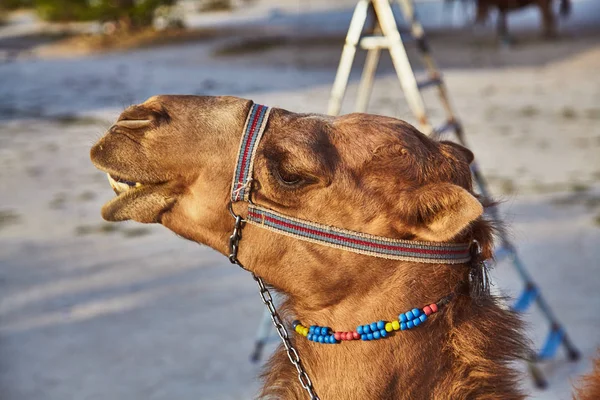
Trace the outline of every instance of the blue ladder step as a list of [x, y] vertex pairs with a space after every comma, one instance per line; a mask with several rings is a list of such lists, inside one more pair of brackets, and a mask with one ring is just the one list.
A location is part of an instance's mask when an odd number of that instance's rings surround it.
[[564, 336], [564, 331], [559, 327], [554, 327], [549, 333], [547, 337], [544, 345], [537, 355], [537, 360], [546, 360], [554, 357], [557, 351], [563, 340]]
[[528, 284], [519, 297], [513, 306], [513, 310], [517, 312], [523, 312], [527, 310], [530, 306], [532, 302], [536, 299], [539, 294], [538, 290], [533, 284]]

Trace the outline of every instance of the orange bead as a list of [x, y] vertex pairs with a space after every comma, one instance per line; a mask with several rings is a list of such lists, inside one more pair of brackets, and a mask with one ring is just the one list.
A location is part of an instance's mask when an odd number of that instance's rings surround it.
[[431, 304], [430, 307], [433, 313], [437, 312], [438, 310], [438, 306], [435, 304]]
[[432, 310], [430, 306], [425, 306], [423, 309], [424, 314], [428, 316], [432, 313]]

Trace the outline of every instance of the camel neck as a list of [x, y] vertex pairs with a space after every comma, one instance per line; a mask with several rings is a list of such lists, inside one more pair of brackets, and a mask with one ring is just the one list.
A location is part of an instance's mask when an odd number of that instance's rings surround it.
[[[404, 322], [408, 323], [426, 313], [426, 316], [417, 323], [417, 327], [428, 318], [430, 314], [441, 311], [457, 290], [462, 290], [461, 283], [467, 281], [468, 269], [463, 265], [440, 265], [413, 263], [395, 263], [390, 261], [374, 263], [365, 269], [361, 278], [346, 282], [344, 288], [334, 285], [322, 289], [324, 294], [315, 293], [308, 302], [291, 299], [287, 308], [293, 316], [307, 328], [313, 325], [331, 328], [333, 332], [356, 332], [359, 326], [375, 323], [382, 321], [386, 324], [396, 321], [400, 324]], [[407, 321], [400, 315], [414, 312], [413, 318], [406, 314]], [[316, 308], [314, 304], [323, 304]]]

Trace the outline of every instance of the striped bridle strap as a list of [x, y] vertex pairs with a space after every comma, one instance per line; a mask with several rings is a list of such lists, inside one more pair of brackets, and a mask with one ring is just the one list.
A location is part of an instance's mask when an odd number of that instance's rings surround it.
[[264, 105], [253, 104], [246, 121], [232, 186], [231, 202], [245, 201], [250, 202], [246, 218], [247, 223], [281, 234], [306, 241], [352, 252], [381, 258], [426, 263], [451, 264], [459, 264], [468, 262], [471, 258], [470, 243], [438, 243], [396, 239], [372, 235], [320, 224], [288, 216], [254, 204], [249, 201], [252, 187], [252, 177], [254, 160], [259, 143], [266, 127], [270, 109]]
[[265, 129], [270, 111], [269, 107], [253, 103], [250, 111], [247, 117], [238, 157], [232, 185], [232, 191], [231, 202], [250, 201], [250, 192], [252, 181], [253, 164], [257, 148]]

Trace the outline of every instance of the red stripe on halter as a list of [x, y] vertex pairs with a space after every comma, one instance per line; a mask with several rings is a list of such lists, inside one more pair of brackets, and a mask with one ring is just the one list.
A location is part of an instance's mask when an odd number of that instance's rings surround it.
[[238, 182], [243, 184], [245, 179], [245, 173], [244, 173], [248, 156], [248, 152], [251, 146], [252, 141], [256, 130], [256, 125], [261, 115], [262, 110], [265, 106], [259, 105], [256, 112], [254, 119], [253, 119], [249, 134], [248, 135], [248, 139], [243, 155], [241, 163], [240, 176], [242, 182]]

